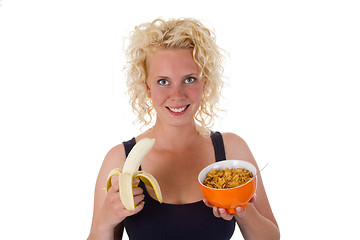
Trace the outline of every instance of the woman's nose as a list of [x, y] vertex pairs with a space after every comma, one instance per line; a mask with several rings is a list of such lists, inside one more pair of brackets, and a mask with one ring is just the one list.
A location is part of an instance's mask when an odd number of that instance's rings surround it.
[[180, 99], [184, 99], [185, 97], [185, 95], [183, 87], [178, 85], [179, 86], [173, 86], [172, 90], [170, 94], [170, 98], [176, 100]]

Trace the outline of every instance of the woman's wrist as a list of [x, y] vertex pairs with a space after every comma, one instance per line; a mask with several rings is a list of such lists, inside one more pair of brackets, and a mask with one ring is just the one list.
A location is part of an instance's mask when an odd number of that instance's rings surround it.
[[106, 226], [100, 223], [97, 223], [96, 220], [91, 228], [90, 234], [88, 240], [113, 240], [114, 232], [114, 227], [112, 226]]
[[235, 214], [235, 218], [239, 226], [243, 226], [242, 231], [243, 235], [250, 239], [279, 239], [280, 236], [278, 227], [272, 222], [259, 213], [255, 207], [251, 202], [242, 216]]
[[234, 216], [237, 222], [242, 221], [252, 221], [255, 217], [256, 219], [256, 215], [259, 214], [256, 209], [254, 205], [251, 203], [249, 203], [248, 207], [240, 214], [235, 214]]
[[114, 233], [114, 229], [110, 230], [104, 230], [98, 229], [95, 227], [91, 229], [89, 236], [87, 240], [113, 240]]

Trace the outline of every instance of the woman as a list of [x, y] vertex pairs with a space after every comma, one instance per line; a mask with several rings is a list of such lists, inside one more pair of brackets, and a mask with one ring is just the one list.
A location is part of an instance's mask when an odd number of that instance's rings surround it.
[[[260, 175], [258, 177], [258, 185], [256, 196], [245, 211], [239, 207], [234, 215], [227, 214], [225, 210], [212, 206], [204, 200], [197, 179], [199, 172], [209, 164], [225, 159], [243, 159], [257, 166], [252, 154], [243, 139], [234, 134], [214, 132], [209, 130], [217, 109], [220, 90], [223, 84], [221, 79], [222, 71], [222, 56], [216, 44], [214, 34], [199, 22], [193, 19], [165, 20], [158, 19], [150, 23], [146, 23], [136, 27], [131, 36], [128, 52], [129, 63], [128, 72], [128, 84], [132, 107], [138, 115], [138, 120], [146, 125], [150, 124], [152, 117], [156, 117], [155, 124], [150, 129], [133, 139], [111, 149], [105, 158], [96, 183], [93, 221], [90, 234], [88, 239], [121, 239], [124, 227], [131, 239], [230, 239], [237, 223], [245, 239], [279, 239], [279, 230], [268, 201]], [[134, 200], [138, 204], [133, 212], [127, 211], [120, 201], [117, 178], [112, 178], [112, 186], [106, 195], [104, 189], [108, 173], [115, 168], [122, 169], [128, 153], [136, 142], [144, 138], [156, 138], [156, 143], [141, 164], [141, 168], [155, 177], [161, 188], [164, 203], [161, 204], [154, 200], [155, 192], [142, 183], [133, 188]], [[134, 183], [140, 183], [135, 178]]]

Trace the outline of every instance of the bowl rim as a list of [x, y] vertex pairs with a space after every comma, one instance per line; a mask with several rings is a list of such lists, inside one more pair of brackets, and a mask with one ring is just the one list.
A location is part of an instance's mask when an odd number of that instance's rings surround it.
[[[224, 160], [218, 161], [209, 165], [202, 169], [198, 175], [198, 181], [200, 184], [202, 186], [208, 189], [219, 191], [229, 190], [234, 189], [240, 188], [250, 183], [251, 182], [256, 178], [257, 178], [257, 168], [251, 163], [247, 161], [243, 160], [240, 160], [230, 159], [228, 160]], [[246, 183], [236, 187], [230, 188], [221, 189], [213, 188], [207, 186], [202, 183], [204, 182], [200, 180], [200, 175], [204, 174], [206, 176], [212, 170], [216, 168], [217, 170], [219, 165], [229, 164], [231, 163], [239, 163], [247, 165], [249, 165], [250, 168], [254, 168], [252, 170], [244, 168], [249, 171], [253, 174], [253, 178], [252, 178], [247, 182]]]

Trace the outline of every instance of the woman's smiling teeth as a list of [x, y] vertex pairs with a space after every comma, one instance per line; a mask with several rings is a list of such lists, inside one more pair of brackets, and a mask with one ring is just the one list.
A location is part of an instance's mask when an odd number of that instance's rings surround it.
[[182, 112], [190, 105], [187, 105], [183, 107], [166, 107], [173, 112], [178, 113]]

